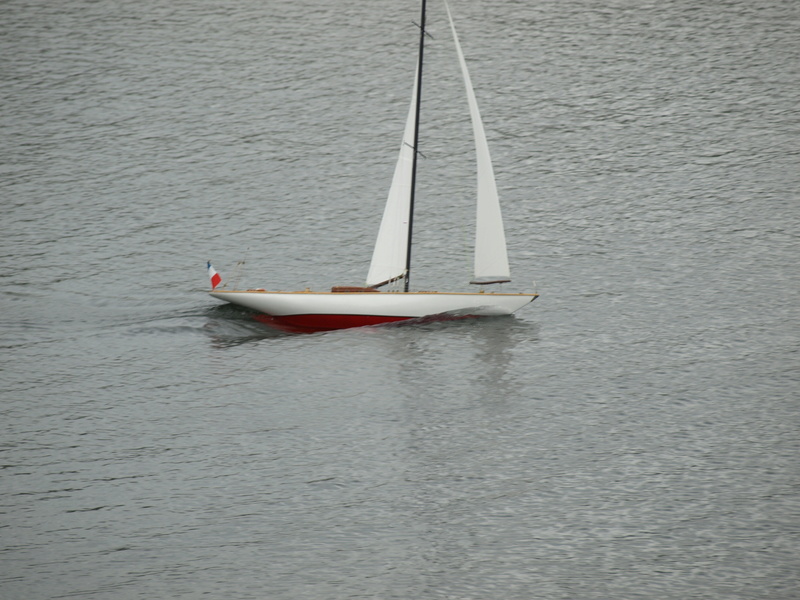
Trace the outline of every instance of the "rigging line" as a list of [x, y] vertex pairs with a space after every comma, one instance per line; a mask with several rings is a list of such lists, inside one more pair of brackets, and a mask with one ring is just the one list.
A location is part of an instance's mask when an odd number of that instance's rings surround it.
[[435, 39], [430, 33], [424, 30], [424, 26], [420, 26], [416, 21], [412, 21], [413, 24], [418, 28], [422, 30], [424, 34], [432, 40]]
[[239, 281], [243, 275], [244, 267], [246, 263], [246, 256], [249, 251], [249, 247], [248, 247], [243, 258], [237, 262], [235, 266], [231, 277], [231, 281], [233, 285], [233, 289], [239, 289]]
[[[425, 159], [427, 159], [427, 156], [422, 152], [418, 150], [416, 150], [416, 153], [420, 156]], [[414, 149], [413, 145], [408, 143], [409, 142], [404, 142], [404, 145], [414, 150]]]
[[378, 288], [404, 279], [407, 274], [407, 271], [404, 271], [399, 275], [381, 282], [367, 287], [369, 287], [377, 289]]

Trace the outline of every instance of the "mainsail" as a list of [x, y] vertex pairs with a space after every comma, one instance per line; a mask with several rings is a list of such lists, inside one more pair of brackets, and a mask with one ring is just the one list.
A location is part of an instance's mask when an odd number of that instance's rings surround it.
[[411, 102], [397, 163], [376, 242], [371, 263], [366, 282], [367, 286], [375, 286], [399, 279], [405, 275], [407, 259], [411, 188], [414, 148], [415, 116], [418, 78], [415, 76]]

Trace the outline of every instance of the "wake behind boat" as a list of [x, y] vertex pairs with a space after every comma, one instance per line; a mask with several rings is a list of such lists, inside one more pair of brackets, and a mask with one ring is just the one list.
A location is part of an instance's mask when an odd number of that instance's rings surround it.
[[[213, 297], [258, 311], [257, 320], [288, 332], [315, 332], [426, 318], [456, 318], [509, 315], [539, 297], [534, 293], [498, 293], [481, 291], [476, 293], [416, 292], [409, 291], [419, 135], [425, 30], [426, 1], [422, 0], [418, 61], [410, 106], [402, 144], [367, 278], [365, 287], [336, 286], [329, 292], [278, 292], [259, 289], [239, 290], [216, 289], [221, 279], [209, 262], [208, 268]], [[446, 0], [445, 4], [467, 94], [477, 155], [477, 205], [473, 284], [484, 285], [510, 282], [510, 274], [504, 230], [494, 175], [486, 137], [464, 57]]]

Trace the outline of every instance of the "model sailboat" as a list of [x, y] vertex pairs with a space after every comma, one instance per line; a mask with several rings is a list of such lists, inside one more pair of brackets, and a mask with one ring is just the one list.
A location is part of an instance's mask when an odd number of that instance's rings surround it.
[[[422, 7], [418, 61], [411, 103], [400, 152], [367, 278], [365, 287], [335, 287], [329, 292], [277, 292], [262, 290], [237, 290], [215, 289], [220, 277], [213, 271], [211, 296], [258, 311], [257, 319], [278, 329], [293, 332], [313, 332], [381, 324], [420, 318], [453, 318], [510, 315], [539, 296], [534, 293], [455, 293], [409, 291], [411, 256], [417, 165], [425, 31], [426, 3], [422, 0]], [[466, 89], [477, 153], [477, 216], [473, 284], [482, 285], [509, 282], [510, 274], [502, 218], [489, 150], [472, 85], [450, 11], [444, 0]]]

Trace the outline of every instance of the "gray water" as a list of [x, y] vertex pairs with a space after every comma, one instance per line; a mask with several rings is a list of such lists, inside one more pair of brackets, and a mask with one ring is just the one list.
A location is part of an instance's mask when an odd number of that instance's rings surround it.
[[[453, 8], [493, 152], [515, 282], [506, 291], [537, 289], [542, 297], [513, 317], [294, 336], [264, 330], [249, 313], [207, 297], [206, 259], [238, 285], [286, 289], [363, 283], [400, 139], [415, 61], [417, 4], [410, 1], [244, 0], [236, 3], [7, 0], [1, 4], [2, 132], [2, 457], [0, 597], [7, 599], [82, 598], [375, 599], [798, 599], [800, 561], [798, 294], [800, 4], [794, 0], [621, 2], [498, 2], [454, 0]], [[459, 289], [469, 278], [473, 154], [466, 106], [442, 6], [432, 2], [413, 286], [422, 289]]]

